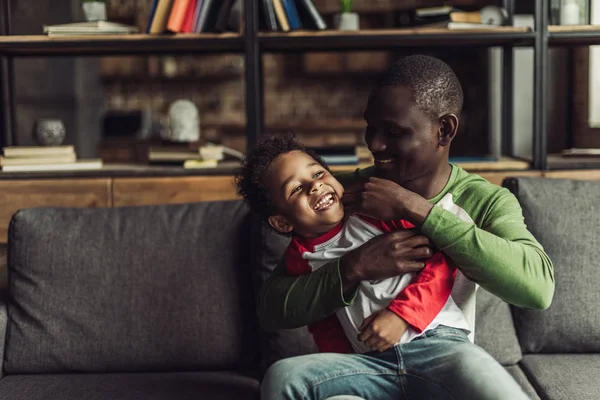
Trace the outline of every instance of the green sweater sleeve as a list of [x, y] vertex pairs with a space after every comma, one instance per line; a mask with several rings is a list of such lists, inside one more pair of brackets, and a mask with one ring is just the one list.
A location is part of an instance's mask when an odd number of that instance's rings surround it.
[[[258, 315], [261, 326], [268, 331], [301, 327], [323, 319], [337, 310], [350, 304], [357, 293], [355, 292], [344, 295], [339, 268], [339, 260], [333, 260], [310, 274], [295, 277], [285, 276], [285, 265], [281, 262], [271, 276], [261, 287], [258, 296]], [[364, 169], [342, 174], [337, 174], [336, 177], [345, 187], [373, 175], [373, 166]]]
[[341, 277], [339, 271], [339, 260], [333, 260], [310, 274], [293, 277], [285, 276], [285, 267], [283, 263], [279, 264], [272, 275], [261, 287], [258, 298], [258, 313], [261, 326], [268, 331], [297, 328], [323, 319], [337, 310], [350, 304], [356, 294], [355, 292], [350, 294], [349, 298], [344, 298]]
[[462, 220], [457, 216], [439, 207], [434, 207], [422, 227], [422, 232], [432, 240], [440, 250], [453, 260], [464, 275], [507, 302], [516, 306], [529, 309], [544, 309], [550, 306], [554, 291], [554, 272], [552, 263], [542, 247], [526, 228], [521, 208], [516, 198], [506, 188], [499, 191], [489, 200], [479, 204], [487, 209], [480, 211], [481, 218], [476, 225]]

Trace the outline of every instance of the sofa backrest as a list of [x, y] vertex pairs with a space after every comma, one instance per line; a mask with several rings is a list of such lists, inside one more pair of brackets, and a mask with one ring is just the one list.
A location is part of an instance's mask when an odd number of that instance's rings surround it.
[[14, 214], [9, 231], [9, 254], [8, 259], [10, 296], [4, 369], [6, 373], [40, 373], [73, 371], [96, 372], [247, 368], [255, 365], [258, 351], [254, 300], [249, 263], [249, 239], [252, 235], [249, 210], [241, 201], [103, 209], [27, 209]]
[[543, 311], [513, 310], [516, 330], [524, 353], [561, 353], [600, 352], [600, 265], [600, 182], [536, 178], [520, 178], [507, 180], [504, 184], [515, 193], [523, 209], [524, 218], [529, 229], [542, 245], [554, 264], [555, 293], [553, 301], [549, 309]]

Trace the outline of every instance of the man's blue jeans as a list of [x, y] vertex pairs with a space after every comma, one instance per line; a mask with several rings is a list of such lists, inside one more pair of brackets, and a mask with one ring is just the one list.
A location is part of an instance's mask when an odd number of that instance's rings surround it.
[[308, 399], [320, 400], [339, 395], [351, 395], [370, 400], [439, 399], [464, 399], [483, 400], [494, 399], [519, 400], [528, 398], [520, 387], [501, 365], [482, 349], [469, 341], [465, 332], [458, 329], [441, 326], [410, 342], [396, 346], [382, 353], [356, 354], [345, 354], [323, 353], [290, 358], [279, 361], [269, 368], [261, 386], [261, 400], [287, 399], [292, 400]]

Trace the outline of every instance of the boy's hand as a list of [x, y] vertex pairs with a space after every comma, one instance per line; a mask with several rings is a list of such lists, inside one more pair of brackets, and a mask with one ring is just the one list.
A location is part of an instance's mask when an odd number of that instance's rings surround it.
[[385, 308], [374, 313], [363, 321], [363, 323], [359, 329], [361, 332], [357, 338], [375, 351], [383, 352], [397, 343], [408, 327], [408, 325], [400, 316]]
[[344, 205], [348, 214], [355, 213], [363, 214], [368, 216], [386, 221], [404, 219], [409, 221], [418, 227], [422, 225], [433, 206], [430, 202], [417, 194], [406, 189], [396, 183], [386, 179], [372, 177], [360, 187], [354, 187], [346, 190], [342, 199]]

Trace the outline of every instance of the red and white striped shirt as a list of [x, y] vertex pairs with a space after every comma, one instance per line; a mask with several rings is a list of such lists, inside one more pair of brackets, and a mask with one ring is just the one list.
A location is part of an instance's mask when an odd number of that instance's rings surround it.
[[[440, 325], [445, 325], [470, 331], [471, 329], [462, 311], [455, 303], [451, 296], [457, 269], [450, 265], [442, 253], [437, 253], [427, 261], [424, 269], [418, 274], [412, 273], [378, 281], [364, 281], [360, 283], [356, 297], [351, 305], [340, 309], [334, 314], [319, 322], [309, 325], [309, 330], [321, 352], [347, 353], [352, 352], [365, 353], [373, 350], [358, 340], [358, 329], [366, 318], [375, 312], [386, 307], [406, 321], [409, 327], [397, 343], [406, 343], [419, 336], [424, 332]], [[286, 270], [288, 274], [296, 276], [310, 273], [332, 260], [337, 259], [371, 239], [383, 233], [415, 227], [405, 221], [391, 221], [385, 222], [362, 216], [353, 215], [333, 229], [320, 237], [311, 239], [294, 237], [286, 252]]]

